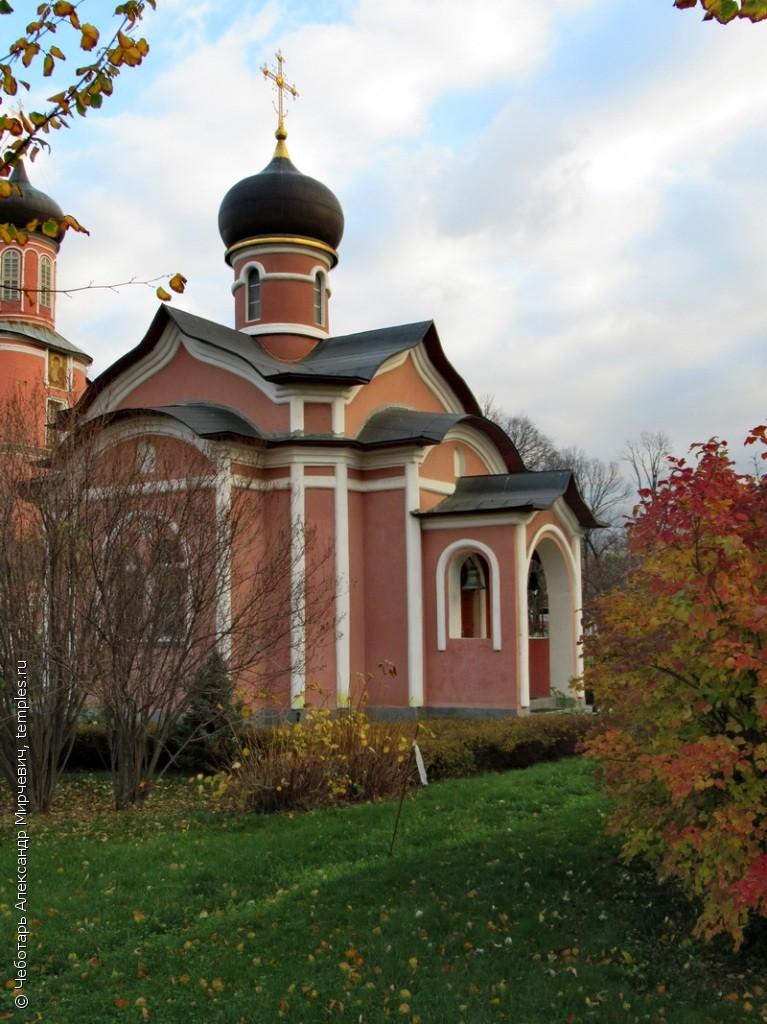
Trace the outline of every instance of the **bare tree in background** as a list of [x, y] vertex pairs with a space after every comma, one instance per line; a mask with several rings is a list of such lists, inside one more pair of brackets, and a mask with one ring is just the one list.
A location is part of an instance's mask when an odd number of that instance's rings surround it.
[[[145, 798], [156, 778], [164, 749], [197, 694], [205, 665], [219, 652], [233, 678], [285, 705], [293, 678], [304, 672], [308, 650], [317, 665], [323, 642], [333, 637], [335, 576], [326, 566], [332, 552], [320, 550], [305, 525], [291, 521], [289, 493], [262, 485], [257, 471], [237, 488], [222, 486], [221, 468], [211, 471], [212, 462], [191, 446], [147, 441], [147, 431], [131, 433], [130, 424], [97, 424], [66, 435], [51, 454], [45, 470], [32, 462], [24, 445], [5, 445], [6, 470], [0, 490], [4, 532], [0, 540], [0, 662], [6, 683], [13, 678], [17, 659], [27, 660], [30, 696], [31, 778], [35, 781], [35, 808], [46, 810], [73, 741], [79, 714], [88, 700], [99, 709], [107, 729], [116, 808], [121, 809]], [[16, 747], [10, 688], [5, 686], [1, 729], [3, 771], [14, 771]]]
[[552, 440], [538, 428], [527, 415], [512, 415], [499, 408], [491, 394], [481, 395], [480, 404], [483, 415], [501, 427], [511, 439], [528, 470], [546, 470], [559, 467], [557, 448]]
[[[45, 395], [41, 391], [16, 392], [3, 408], [0, 420], [0, 722], [0, 767], [10, 783], [15, 781], [17, 748], [27, 746], [27, 793], [32, 811], [47, 811], [71, 749], [78, 719], [87, 697], [89, 644], [84, 629], [83, 608], [75, 603], [76, 584], [86, 570], [87, 557], [77, 527], [78, 486], [68, 479], [53, 483], [40, 467], [49, 453], [40, 446], [40, 409], [45, 407]], [[26, 671], [25, 729], [17, 726], [16, 684], [18, 669], [23, 663]], [[78, 596], [81, 602], [90, 598], [86, 591]]]
[[668, 458], [672, 455], [671, 440], [663, 431], [642, 431], [638, 441], [627, 440], [619, 458], [629, 467], [637, 491], [648, 490], [655, 491], [660, 480], [664, 478], [668, 469]]
[[489, 394], [481, 399], [483, 414], [504, 429], [517, 448], [527, 469], [534, 471], [569, 470], [573, 472], [581, 495], [598, 520], [604, 524], [604, 528], [588, 531], [583, 541], [582, 551], [583, 591], [584, 604], [587, 608], [599, 594], [620, 584], [625, 578], [627, 559], [622, 518], [630, 511], [631, 486], [622, 475], [619, 463], [588, 456], [583, 450], [575, 447], [560, 448], [526, 416], [514, 416], [504, 412]]
[[628, 566], [628, 557], [624, 519], [630, 510], [632, 487], [622, 474], [619, 463], [615, 461], [605, 462], [601, 459], [587, 456], [581, 449], [571, 447], [558, 451], [559, 467], [573, 471], [581, 495], [596, 517], [605, 526], [601, 529], [589, 530], [583, 539], [582, 552], [583, 593], [584, 607], [588, 609], [601, 594], [617, 587], [624, 581]]
[[98, 612], [92, 622], [95, 647], [93, 691], [109, 732], [116, 807], [120, 808], [142, 799], [153, 783], [162, 752], [189, 707], [206, 664], [215, 652], [222, 654], [232, 679], [272, 698], [280, 706], [289, 705], [290, 677], [305, 672], [308, 649], [317, 666], [323, 642], [333, 638], [335, 577], [327, 568], [330, 550], [319, 551], [310, 530], [291, 519], [289, 493], [260, 486], [257, 476], [250, 487], [235, 489], [222, 504], [219, 476], [196, 464], [190, 452], [179, 476], [177, 449], [157, 447], [150, 479], [136, 480], [143, 457], [140, 439], [99, 453], [93, 478], [98, 481], [98, 500], [90, 503], [91, 521], [87, 529], [92, 560], [91, 580], [99, 596]]

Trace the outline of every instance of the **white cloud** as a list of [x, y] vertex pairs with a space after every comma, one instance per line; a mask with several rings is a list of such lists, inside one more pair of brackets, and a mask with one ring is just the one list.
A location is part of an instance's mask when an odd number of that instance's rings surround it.
[[[362, 0], [309, 8], [286, 4], [165, 0], [145, 25], [158, 64], [124, 76], [122, 105], [75, 128], [76, 148], [57, 144], [44, 186], [93, 230], [91, 240], [66, 239], [61, 258], [61, 279], [78, 283], [182, 270], [191, 280], [180, 306], [231, 323], [232, 299], [215, 221], [219, 204], [230, 184], [266, 165], [271, 153], [275, 116], [258, 68], [281, 46], [301, 95], [288, 114], [289, 144], [296, 166], [333, 187], [345, 207], [347, 229], [333, 283], [332, 322], [338, 332], [434, 317], [449, 356], [477, 393], [490, 392], [508, 409], [526, 413], [560, 441], [610, 459], [625, 439], [646, 428], [667, 430], [681, 451], [688, 441], [722, 431], [735, 439], [764, 414], [766, 318], [760, 288], [767, 272], [766, 215], [758, 173], [766, 151], [767, 78], [762, 74], [764, 30], [703, 27], [688, 13], [652, 9], [616, 0], [575, 0], [521, 5], [508, 0], [479, 0], [469, 10], [457, 0]], [[118, 297], [98, 291], [61, 303], [60, 330], [97, 356], [99, 368], [140, 340], [157, 304], [150, 290], [129, 289]], [[614, 20], [612, 48], [627, 53], [626, 69], [603, 70], [600, 31], [609, 16]]]

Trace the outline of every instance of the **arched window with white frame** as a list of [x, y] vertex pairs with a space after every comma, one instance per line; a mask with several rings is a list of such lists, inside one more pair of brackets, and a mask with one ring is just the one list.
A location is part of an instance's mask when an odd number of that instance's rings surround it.
[[255, 321], [261, 319], [261, 275], [257, 268], [254, 267], [249, 270], [247, 277], [247, 321]]
[[41, 256], [39, 264], [39, 303], [42, 308], [52, 309], [52, 295], [53, 281], [52, 260], [47, 256]]
[[22, 264], [21, 253], [16, 249], [7, 249], [2, 255], [0, 266], [2, 281], [2, 301], [9, 301], [20, 300], [21, 294], [20, 288], [21, 284], [21, 268]]
[[325, 279], [323, 274], [319, 272], [315, 275], [314, 288], [314, 320], [317, 325], [324, 327], [326, 323], [326, 292]]
[[436, 568], [437, 650], [446, 650], [450, 639], [491, 639], [493, 650], [502, 650], [500, 571], [498, 558], [494, 550], [482, 541], [468, 538], [450, 543], [441, 553]]

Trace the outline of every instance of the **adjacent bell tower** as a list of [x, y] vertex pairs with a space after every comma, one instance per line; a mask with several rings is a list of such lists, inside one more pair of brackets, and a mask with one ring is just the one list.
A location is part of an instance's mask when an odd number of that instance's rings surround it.
[[269, 354], [286, 361], [302, 359], [329, 333], [329, 273], [338, 261], [337, 249], [343, 234], [344, 216], [337, 198], [324, 184], [302, 173], [292, 164], [286, 145], [284, 94], [299, 95], [284, 79], [282, 53], [277, 53], [277, 70], [262, 67], [263, 75], [274, 82], [278, 93], [276, 145], [272, 160], [262, 171], [235, 184], [225, 196], [219, 211], [219, 230], [226, 249], [225, 259], [234, 270], [235, 328], [251, 335]]
[[91, 361], [89, 356], [55, 331], [57, 259], [60, 242], [48, 225], [63, 219], [62, 210], [52, 198], [32, 185], [22, 161], [14, 167], [9, 180], [12, 188], [8, 196], [0, 198], [0, 223], [12, 227], [7, 236], [0, 240], [0, 402], [5, 413], [18, 420], [19, 433], [30, 447], [41, 448], [54, 443], [56, 420], [60, 413], [75, 404], [87, 386], [86, 373]]

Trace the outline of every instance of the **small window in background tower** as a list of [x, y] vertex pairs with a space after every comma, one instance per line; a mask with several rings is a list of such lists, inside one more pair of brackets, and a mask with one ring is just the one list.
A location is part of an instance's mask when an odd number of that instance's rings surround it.
[[318, 274], [315, 278], [314, 291], [314, 316], [315, 322], [322, 327], [325, 323], [325, 288], [323, 274]]
[[48, 257], [44, 256], [40, 258], [39, 273], [39, 296], [40, 306], [48, 309], [52, 308], [52, 265], [51, 261]]
[[2, 256], [2, 301], [20, 300], [21, 256], [18, 250], [10, 249], [4, 252]]
[[258, 270], [253, 269], [248, 273], [247, 284], [247, 320], [252, 321], [260, 319], [261, 314], [260, 275]]

